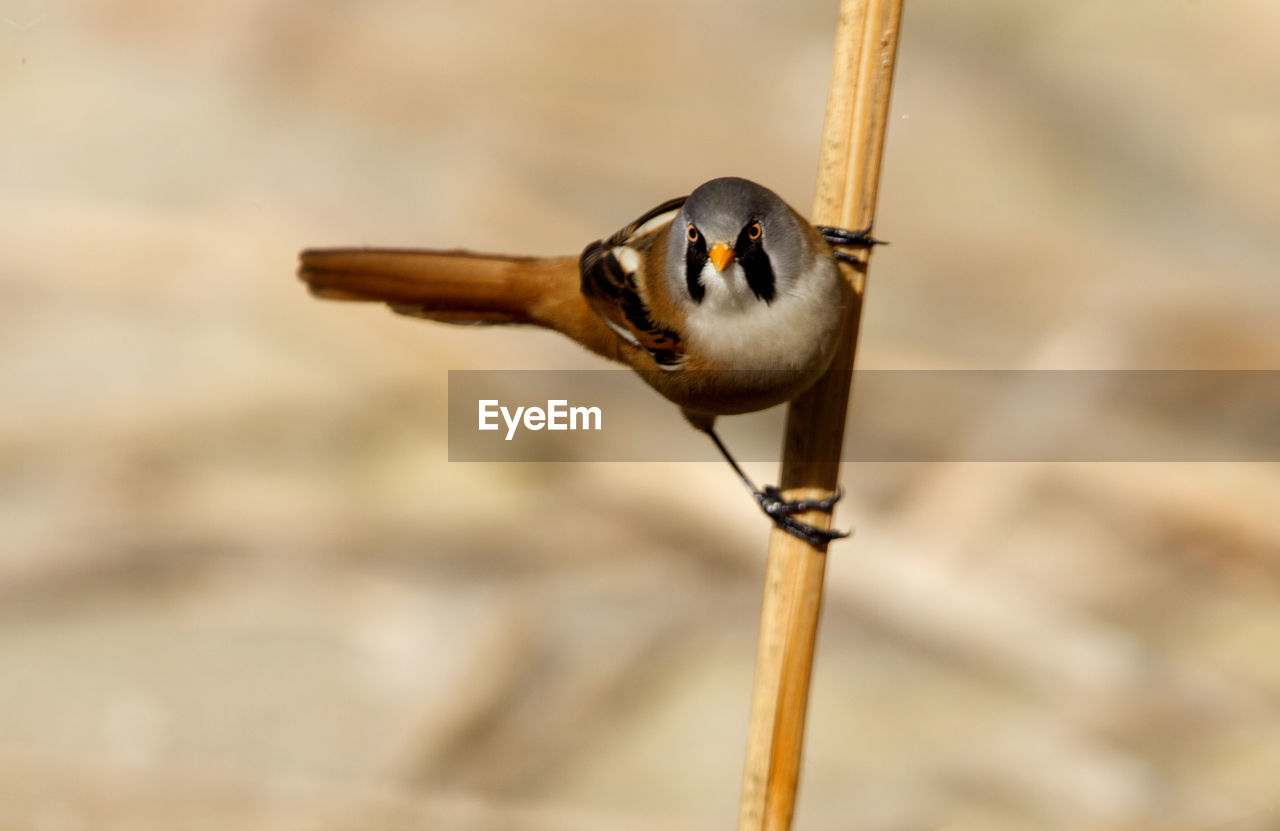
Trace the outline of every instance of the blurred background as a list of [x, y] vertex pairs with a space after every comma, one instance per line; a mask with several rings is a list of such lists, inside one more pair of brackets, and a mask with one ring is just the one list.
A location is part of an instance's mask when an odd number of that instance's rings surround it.
[[[804, 210], [811, 199], [838, 3], [692, 2], [164, 2], [156, 0], [4, 0], [0, 13], [0, 662], [0, 816], [6, 829], [700, 829], [729, 827], [736, 816], [767, 534], [766, 524], [723, 464], [449, 464], [445, 396], [448, 369], [601, 368], [598, 360], [548, 332], [453, 329], [308, 297], [293, 275], [298, 248], [343, 243], [436, 246], [535, 254], [573, 253], [657, 203], [718, 174], [753, 177]], [[849, 464], [837, 523], [857, 535], [832, 549], [796, 826], [803, 829], [1254, 829], [1280, 824], [1280, 471], [1275, 463], [1027, 464]], [[1280, 62], [1274, 57], [1280, 6], [1268, 0], [1041, 3], [909, 0], [905, 19], [876, 232], [894, 244], [874, 254], [858, 364], [879, 369], [1280, 369]], [[1165, 430], [1155, 409], [1141, 428]]]

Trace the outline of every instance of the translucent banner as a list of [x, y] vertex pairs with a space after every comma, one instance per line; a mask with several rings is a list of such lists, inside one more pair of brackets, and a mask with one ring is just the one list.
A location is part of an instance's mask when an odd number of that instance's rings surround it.
[[[1124, 462], [1280, 461], [1280, 371], [1145, 371], [857, 370], [842, 459], [849, 461], [900, 462], [963, 461], [1000, 462], [1093, 461]], [[720, 458], [709, 440], [685, 423], [678, 410], [629, 369], [580, 371], [450, 371], [449, 376], [449, 459], [455, 461], [710, 461]], [[720, 418], [716, 428], [741, 461], [778, 461], [785, 407], [760, 413]]]

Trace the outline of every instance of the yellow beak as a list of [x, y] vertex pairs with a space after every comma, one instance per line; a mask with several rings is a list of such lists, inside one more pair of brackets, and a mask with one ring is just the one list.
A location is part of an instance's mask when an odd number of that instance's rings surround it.
[[708, 256], [718, 273], [722, 271], [733, 263], [735, 256], [733, 249], [723, 243], [715, 243], [708, 252]]

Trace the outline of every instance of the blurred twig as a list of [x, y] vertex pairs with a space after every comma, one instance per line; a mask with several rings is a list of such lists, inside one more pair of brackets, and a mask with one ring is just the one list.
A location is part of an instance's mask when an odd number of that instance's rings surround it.
[[[740, 814], [740, 831], [781, 831], [790, 827], [795, 802], [809, 684], [825, 566], [825, 552], [776, 528], [771, 537]], [[903, 0], [842, 0], [813, 215], [814, 223], [857, 229], [872, 224]], [[839, 464], [866, 271], [865, 264], [844, 270], [852, 285], [843, 342], [827, 374], [789, 408], [780, 484], [790, 499], [818, 498], [837, 488]], [[819, 527], [829, 527], [830, 514], [815, 512], [800, 518]]]

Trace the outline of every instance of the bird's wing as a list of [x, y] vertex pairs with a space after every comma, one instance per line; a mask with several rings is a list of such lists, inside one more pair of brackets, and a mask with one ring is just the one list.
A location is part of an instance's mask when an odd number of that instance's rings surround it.
[[627, 343], [645, 350], [661, 370], [681, 369], [685, 360], [684, 347], [677, 333], [656, 322], [639, 288], [638, 271], [643, 265], [648, 248], [665, 240], [670, 223], [687, 197], [681, 197], [660, 204], [610, 237], [588, 245], [580, 258], [581, 290], [591, 307], [612, 330]]

